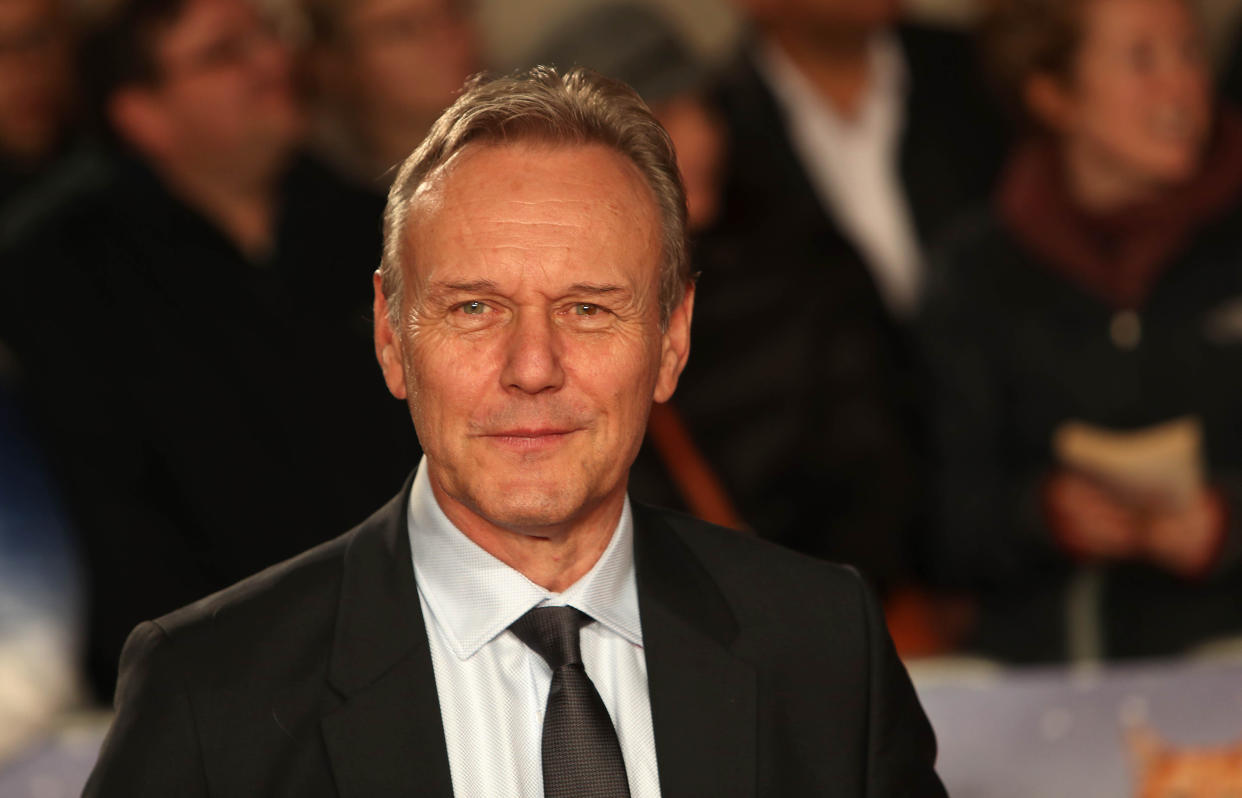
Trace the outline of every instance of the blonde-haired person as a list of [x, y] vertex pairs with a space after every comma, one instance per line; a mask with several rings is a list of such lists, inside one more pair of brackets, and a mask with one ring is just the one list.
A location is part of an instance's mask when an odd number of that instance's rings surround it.
[[[1242, 338], [1238, 324], [1242, 307], [1242, 207], [1242, 121], [1228, 108], [1216, 108], [1196, 18], [1185, 0], [1011, 0], [996, 4], [986, 30], [996, 76], [1029, 128], [987, 213], [962, 227], [943, 249], [922, 313], [921, 330], [933, 386], [930, 408], [934, 422], [936, 532], [926, 545], [943, 581], [979, 591], [980, 614], [973, 645], [985, 653], [1017, 661], [1160, 655], [1178, 652], [1213, 637], [1242, 631], [1237, 503], [1242, 497]], [[1083, 468], [1079, 450], [1130, 452], [1138, 434], [1167, 422], [1182, 423], [1168, 459], [1156, 467], [1184, 474], [1182, 496], [1142, 489], [1114, 470]], [[1207, 478], [1194, 483], [1194, 461], [1204, 465]]]

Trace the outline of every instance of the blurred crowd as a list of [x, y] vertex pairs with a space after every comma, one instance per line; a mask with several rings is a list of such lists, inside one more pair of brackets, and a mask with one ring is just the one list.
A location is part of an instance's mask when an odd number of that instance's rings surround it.
[[[654, 409], [630, 493], [860, 568], [883, 593], [898, 646], [906, 656], [966, 652], [1017, 664], [1178, 655], [1242, 633], [1242, 120], [1225, 96], [1242, 93], [1242, 61], [1212, 70], [1192, 0], [989, 0], [969, 29], [910, 23], [896, 0], [734, 0], [747, 30], [726, 62], [707, 64], [657, 5], [612, 0], [583, 4], [549, 24], [522, 64], [584, 65], [633, 85], [670, 132], [684, 176], [698, 286], [691, 360], [673, 401]], [[469, 76], [491, 65], [470, 4], [446, 0], [0, 0], [0, 726], [72, 701], [109, 701], [123, 639], [131, 628], [342, 532], [398, 491], [420, 452], [405, 408], [387, 394], [371, 353], [371, 275], [380, 260], [380, 219], [389, 178]]]

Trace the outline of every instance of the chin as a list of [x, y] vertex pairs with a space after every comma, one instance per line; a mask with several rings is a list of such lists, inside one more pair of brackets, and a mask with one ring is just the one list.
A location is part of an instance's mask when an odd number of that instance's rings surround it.
[[560, 525], [571, 521], [582, 510], [582, 503], [563, 492], [555, 490], [516, 489], [504, 491], [503, 495], [486, 498], [479, 502], [479, 513], [497, 526], [513, 529], [530, 529]]

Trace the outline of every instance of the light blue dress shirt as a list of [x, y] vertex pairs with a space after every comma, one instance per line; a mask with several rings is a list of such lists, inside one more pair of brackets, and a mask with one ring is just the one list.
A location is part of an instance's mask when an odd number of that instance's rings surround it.
[[633, 558], [633, 526], [628, 498], [610, 543], [591, 571], [562, 593], [548, 592], [479, 547], [449, 521], [434, 498], [424, 458], [416, 475], [408, 509], [409, 535], [422, 612], [427, 629], [455, 798], [543, 798], [541, 744], [543, 717], [552, 675], [546, 663], [507, 628], [534, 606], [571, 605], [596, 619], [580, 632], [583, 662], [616, 726], [633, 798], [657, 798], [660, 794]]

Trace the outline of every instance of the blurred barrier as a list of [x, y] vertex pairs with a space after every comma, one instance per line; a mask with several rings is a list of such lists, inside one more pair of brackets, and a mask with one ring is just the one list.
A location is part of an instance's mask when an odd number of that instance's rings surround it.
[[[1184, 798], [1242, 794], [1242, 658], [1224, 662], [1166, 662], [1087, 669], [1057, 668], [1014, 670], [975, 661], [921, 661], [910, 666], [919, 694], [936, 730], [940, 748], [938, 769], [950, 795], [959, 798], [1143, 798], [1175, 795]], [[59, 798], [79, 795], [102, 742], [110, 715], [96, 713], [65, 716], [52, 733], [0, 764], [0, 798]]]
[[67, 716], [61, 719], [55, 730], [40, 740], [29, 745], [16, 755], [0, 763], [0, 798], [77, 798], [81, 793], [95, 760], [111, 717], [110, 713], [88, 713]]
[[967, 663], [913, 663], [911, 672], [923, 704], [935, 728], [940, 747], [937, 770], [954, 798], [1046, 798], [1052, 796], [1099, 798], [1242, 795], [1242, 658], [1228, 661], [1165, 662], [1103, 667], [1017, 670]]

